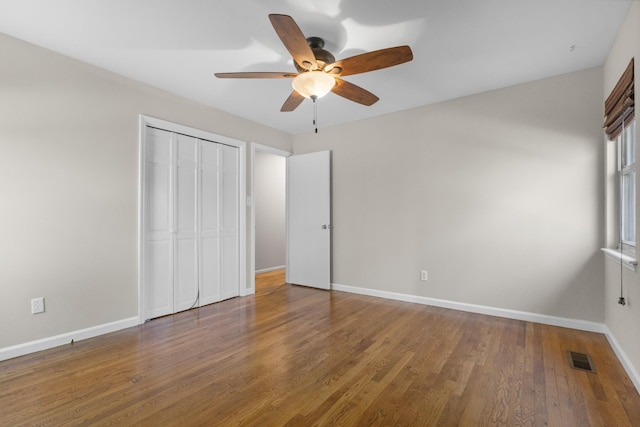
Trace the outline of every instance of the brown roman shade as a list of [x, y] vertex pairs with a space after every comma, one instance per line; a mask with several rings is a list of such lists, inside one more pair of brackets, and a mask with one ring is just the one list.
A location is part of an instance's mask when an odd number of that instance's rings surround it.
[[634, 59], [632, 58], [629, 64], [618, 82], [611, 93], [605, 101], [605, 109], [604, 128], [609, 140], [614, 140], [621, 132], [623, 123], [627, 123], [633, 119], [635, 106], [634, 99]]

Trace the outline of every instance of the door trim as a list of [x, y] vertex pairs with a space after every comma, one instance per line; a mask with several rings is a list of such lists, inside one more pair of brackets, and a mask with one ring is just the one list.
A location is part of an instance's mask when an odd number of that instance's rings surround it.
[[138, 194], [137, 219], [138, 223], [137, 252], [138, 324], [144, 323], [145, 312], [144, 301], [142, 253], [144, 244], [143, 215], [143, 190], [146, 183], [144, 161], [144, 152], [146, 132], [146, 127], [150, 126], [165, 130], [215, 142], [239, 148], [239, 168], [238, 172], [239, 204], [239, 283], [238, 296], [247, 296], [246, 263], [246, 230], [247, 226], [246, 215], [246, 210], [243, 202], [246, 198], [246, 142], [217, 134], [149, 116], [139, 115], [138, 167]]
[[286, 158], [291, 156], [294, 153], [255, 143], [251, 143], [250, 166], [250, 195], [246, 202], [250, 208], [250, 270], [249, 285], [246, 290], [247, 294], [255, 294], [255, 289], [255, 214], [255, 159], [256, 151], [266, 152]]

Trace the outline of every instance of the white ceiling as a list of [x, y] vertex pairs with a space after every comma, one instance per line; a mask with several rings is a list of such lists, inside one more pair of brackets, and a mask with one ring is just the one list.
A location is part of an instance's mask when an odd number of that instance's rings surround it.
[[339, 59], [372, 50], [407, 44], [413, 49], [414, 61], [399, 66], [344, 78], [378, 95], [381, 100], [369, 108], [330, 94], [318, 101], [319, 128], [371, 117], [499, 88], [602, 65], [632, 1], [617, 0], [227, 0], [0, 0], [0, 32], [10, 35], [199, 102], [293, 134], [312, 131], [312, 104], [307, 100], [293, 113], [280, 113], [280, 107], [292, 90], [289, 79], [274, 80], [216, 79], [213, 72], [256, 71], [294, 71], [291, 58], [270, 24], [268, 13], [288, 14], [294, 18], [305, 35], [325, 38], [327, 49]]

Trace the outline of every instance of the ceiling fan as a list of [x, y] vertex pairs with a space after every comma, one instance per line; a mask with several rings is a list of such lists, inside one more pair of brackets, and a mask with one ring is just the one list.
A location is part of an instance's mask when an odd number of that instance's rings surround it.
[[291, 78], [294, 89], [282, 106], [281, 111], [286, 112], [295, 110], [302, 102], [306, 98], [312, 99], [315, 104], [316, 99], [330, 92], [366, 106], [372, 105], [379, 100], [377, 96], [358, 86], [342, 79], [340, 77], [368, 72], [401, 64], [413, 60], [413, 55], [409, 46], [400, 46], [373, 51], [336, 61], [334, 55], [324, 49], [324, 39], [317, 37], [306, 38], [292, 17], [280, 14], [270, 14], [269, 18], [277, 34], [293, 58], [297, 73], [287, 72], [252, 72], [214, 73], [217, 78]]

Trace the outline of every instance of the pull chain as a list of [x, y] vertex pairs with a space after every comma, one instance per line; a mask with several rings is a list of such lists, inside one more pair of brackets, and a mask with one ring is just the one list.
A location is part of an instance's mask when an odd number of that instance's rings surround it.
[[620, 296], [617, 303], [625, 307], [626, 303], [624, 296], [623, 279], [623, 237], [622, 227], [623, 223], [622, 190], [622, 185], [623, 181], [622, 176], [622, 170], [624, 166], [624, 152], [626, 149], [625, 126], [624, 115], [621, 123], [622, 129], [620, 137], [620, 143], [618, 148], [619, 176], [619, 195], [620, 199], [619, 208], [620, 212], [619, 219], [619, 239], [620, 261]]
[[314, 113], [313, 120], [313, 124], [315, 127], [315, 133], [318, 133], [317, 122], [317, 105], [316, 100], [317, 102], [317, 97], [316, 95], [312, 95], [311, 98], [313, 101]]

